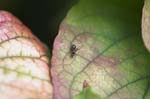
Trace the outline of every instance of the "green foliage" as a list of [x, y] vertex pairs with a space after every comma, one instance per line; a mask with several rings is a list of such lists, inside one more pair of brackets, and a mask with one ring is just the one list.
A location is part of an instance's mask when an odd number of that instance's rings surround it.
[[88, 88], [85, 88], [81, 91], [83, 92], [81, 92], [72, 99], [102, 99], [102, 98], [93, 92], [91, 87], [86, 87]]
[[[81, 90], [82, 83], [85, 79], [89, 82], [94, 92], [103, 98], [110, 99], [149, 99], [150, 95], [149, 93], [150, 79], [150, 55], [146, 49], [142, 40], [141, 33], [141, 14], [142, 10], [143, 0], [113, 0], [109, 1], [105, 0], [81, 0], [78, 4], [72, 7], [67, 16], [63, 22], [60, 28], [60, 33], [57, 38], [58, 42], [57, 41], [58, 46], [56, 50], [59, 54], [55, 56], [58, 60], [57, 63], [61, 63], [61, 65], [59, 64], [57, 66], [53, 72], [63, 72], [60, 77], [62, 81], [67, 81], [67, 85], [65, 82], [65, 86], [69, 86], [69, 88], [64, 88], [68, 96], [77, 93], [73, 90]], [[70, 42], [72, 44], [76, 44], [77, 48], [81, 48], [77, 52], [76, 57], [70, 59], [67, 55], [68, 51], [67, 47], [59, 46], [59, 45], [70, 46]], [[84, 98], [83, 90], [78, 97]], [[69, 36], [63, 36], [67, 34]], [[63, 47], [60, 50], [59, 47]], [[62, 69], [64, 71], [58, 71]]]

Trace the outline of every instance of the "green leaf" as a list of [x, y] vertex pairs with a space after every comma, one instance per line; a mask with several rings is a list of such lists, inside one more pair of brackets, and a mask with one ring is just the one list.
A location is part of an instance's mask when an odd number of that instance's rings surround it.
[[[59, 33], [56, 38], [54, 43], [52, 61], [52, 75], [54, 90], [54, 99], [71, 99], [82, 91], [82, 86], [85, 79], [88, 82], [92, 88], [93, 92], [98, 95], [102, 98], [111, 99], [149, 99], [150, 97], [150, 55], [147, 51], [143, 43], [141, 33], [141, 16], [143, 0], [109, 0], [111, 1], [103, 0], [80, 0], [77, 5], [73, 6], [60, 26]], [[74, 44], [78, 50], [70, 50]]]
[[85, 88], [81, 91], [83, 92], [81, 92], [72, 99], [102, 99], [102, 98], [93, 92], [91, 87], [86, 87], [88, 88]]

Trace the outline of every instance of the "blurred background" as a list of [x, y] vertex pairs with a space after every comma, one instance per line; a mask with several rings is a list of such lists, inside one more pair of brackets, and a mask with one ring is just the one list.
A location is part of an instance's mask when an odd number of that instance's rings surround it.
[[0, 0], [0, 10], [5, 10], [10, 12], [20, 19], [27, 27], [29, 27], [36, 36], [49, 47], [50, 51], [52, 48], [54, 39], [57, 34], [59, 29], [59, 25], [66, 15], [68, 11], [72, 6], [73, 5], [79, 1], [77, 0]]

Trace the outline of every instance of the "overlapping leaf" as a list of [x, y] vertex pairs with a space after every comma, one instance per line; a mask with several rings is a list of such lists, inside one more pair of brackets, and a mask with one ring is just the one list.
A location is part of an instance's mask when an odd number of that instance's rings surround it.
[[143, 6], [142, 20], [142, 36], [145, 44], [148, 50], [150, 50], [150, 0], [145, 0], [144, 7]]
[[23, 25], [19, 20], [9, 13], [8, 12], [0, 11], [0, 98], [3, 99], [13, 99], [11, 98], [18, 99], [47, 99], [51, 99], [52, 95], [52, 90], [51, 81], [49, 75], [49, 66], [48, 68], [49, 63], [48, 54], [47, 54], [45, 46], [34, 36], [33, 35], [30, 30]]
[[[150, 81], [149, 83], [150, 75], [149, 71], [150, 67], [150, 56], [144, 46], [140, 32], [141, 32], [140, 28], [141, 16], [142, 1], [130, 0], [121, 1], [119, 0], [113, 0], [109, 1], [103, 0], [81, 0], [78, 4], [71, 9], [66, 18], [62, 23], [60, 27], [59, 33], [55, 39], [52, 60], [52, 76], [54, 87], [54, 99], [72, 99], [77, 95], [82, 92], [82, 87], [85, 80], [90, 84], [92, 89], [94, 93], [105, 99], [150, 99]], [[77, 50], [73, 57], [71, 57], [72, 53], [71, 46], [74, 45], [76, 46], [78, 50]]]

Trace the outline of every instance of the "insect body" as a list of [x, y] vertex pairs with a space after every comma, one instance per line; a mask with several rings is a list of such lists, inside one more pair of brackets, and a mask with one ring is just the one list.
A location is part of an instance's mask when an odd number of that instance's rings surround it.
[[70, 57], [73, 58], [76, 53], [78, 49], [75, 44], [72, 44], [70, 47]]

